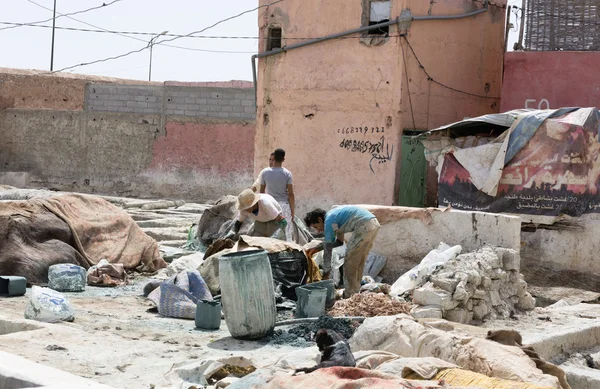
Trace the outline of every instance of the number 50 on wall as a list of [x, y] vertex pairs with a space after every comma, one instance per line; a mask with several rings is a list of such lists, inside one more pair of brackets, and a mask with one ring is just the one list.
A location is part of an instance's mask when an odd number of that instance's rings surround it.
[[[541, 110], [544, 109], [550, 109], [550, 105], [548, 100], [546, 99], [541, 99], [538, 104], [537, 109]], [[535, 109], [535, 104], [537, 100], [535, 99], [526, 99], [525, 102], [525, 109]]]

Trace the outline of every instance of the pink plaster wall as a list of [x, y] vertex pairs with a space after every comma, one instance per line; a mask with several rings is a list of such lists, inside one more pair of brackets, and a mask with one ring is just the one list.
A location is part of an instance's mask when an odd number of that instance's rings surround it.
[[[459, 94], [432, 83], [422, 71], [396, 27], [391, 27], [389, 40], [381, 46], [370, 47], [360, 43], [357, 34], [349, 38], [328, 41], [259, 60], [256, 134], [255, 174], [266, 165], [268, 154], [278, 146], [286, 149], [286, 166], [294, 173], [296, 198], [300, 214], [314, 206], [326, 207], [338, 203], [371, 203], [393, 205], [397, 196], [401, 133], [406, 128], [428, 129], [469, 116], [498, 111], [498, 100]], [[500, 91], [505, 9], [492, 7], [488, 13], [463, 20], [414, 22], [408, 34], [408, 39], [420, 60], [433, 78], [450, 86], [476, 94], [499, 97]], [[289, 0], [259, 11], [260, 37], [266, 37], [268, 26], [275, 25], [283, 28], [284, 45], [356, 28], [361, 25], [362, 6], [360, 0], [351, 1]], [[477, 9], [482, 4], [468, 0], [448, 0], [432, 3], [419, 0], [394, 0], [392, 4], [392, 18], [397, 17], [404, 8], [410, 8], [414, 15], [459, 14]], [[383, 139], [385, 152], [376, 155], [388, 159], [373, 161], [370, 147]], [[352, 143], [349, 148], [341, 147], [348, 139]], [[260, 51], [265, 51], [265, 40], [261, 40]], [[260, 4], [265, 6], [270, 0], [261, 0]], [[496, 1], [501, 6], [507, 1]], [[371, 132], [379, 126], [380, 132]]]
[[505, 54], [504, 65], [504, 77], [501, 108], [504, 111], [514, 109], [527, 108], [542, 109], [574, 106], [587, 107], [600, 107], [600, 81], [597, 74], [600, 63], [600, 52], [510, 52]]
[[254, 145], [255, 129], [253, 123], [241, 122], [214, 122], [205, 119], [195, 122], [166, 122], [166, 135], [159, 135], [153, 144], [152, 161], [143, 174], [150, 177], [167, 193], [188, 192], [196, 188], [199, 198], [209, 199], [217, 193], [226, 194], [236, 194], [253, 184]]

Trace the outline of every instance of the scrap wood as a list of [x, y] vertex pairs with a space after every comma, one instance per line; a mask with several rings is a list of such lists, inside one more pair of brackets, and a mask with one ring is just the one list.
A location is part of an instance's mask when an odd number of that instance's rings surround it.
[[386, 316], [390, 316], [400, 314], [410, 314], [411, 304], [398, 301], [385, 294], [365, 292], [366, 293], [355, 294], [349, 299], [337, 301], [332, 309], [327, 313], [332, 316], [361, 316], [365, 317]]

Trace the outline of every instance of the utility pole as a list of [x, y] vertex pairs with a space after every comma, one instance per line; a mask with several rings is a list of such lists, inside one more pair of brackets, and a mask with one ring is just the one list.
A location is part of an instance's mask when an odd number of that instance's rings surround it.
[[56, 9], [56, 0], [54, 0], [53, 22], [52, 29], [52, 33], [51, 52], [51, 56], [50, 71], [53, 71], [53, 64], [54, 52], [55, 32]]
[[152, 60], [153, 46], [156, 39], [160, 37], [160, 36], [168, 33], [168, 31], [164, 31], [159, 34], [153, 37], [149, 42], [148, 47], [150, 48], [150, 52], [149, 71], [149, 75], [148, 80], [151, 81], [152, 69]]

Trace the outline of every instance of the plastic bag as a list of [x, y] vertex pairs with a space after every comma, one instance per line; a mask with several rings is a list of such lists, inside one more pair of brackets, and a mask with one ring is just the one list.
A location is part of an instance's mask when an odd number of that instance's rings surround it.
[[379, 273], [383, 270], [387, 262], [386, 257], [380, 254], [373, 252], [369, 252], [365, 264], [363, 271], [363, 275], [367, 275], [373, 278], [377, 277]]
[[421, 285], [425, 277], [430, 274], [439, 266], [447, 262], [448, 260], [456, 258], [462, 252], [462, 247], [459, 245], [451, 247], [445, 243], [441, 242], [437, 249], [430, 251], [424, 259], [416, 266], [404, 274], [392, 285], [390, 294], [395, 295], [401, 295], [408, 291], [412, 290]]
[[32, 289], [30, 299], [26, 307], [24, 315], [26, 319], [36, 320], [43, 322], [54, 323], [62, 321], [66, 321], [70, 322], [74, 320], [74, 310], [66, 297], [62, 294], [51, 289], [37, 286], [33, 286]]

